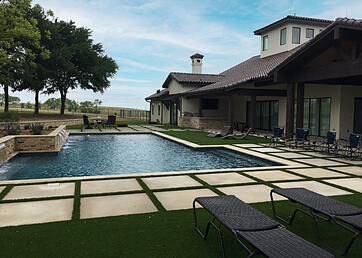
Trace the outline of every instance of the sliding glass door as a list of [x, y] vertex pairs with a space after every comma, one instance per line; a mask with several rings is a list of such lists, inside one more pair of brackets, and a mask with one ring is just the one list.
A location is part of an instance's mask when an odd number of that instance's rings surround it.
[[362, 134], [362, 98], [355, 98], [354, 115], [354, 128], [353, 132], [355, 133]]
[[[331, 98], [309, 98], [304, 100], [304, 109], [303, 128], [309, 128], [310, 132], [310, 135], [319, 136], [326, 136], [328, 131], [330, 130], [330, 114]], [[296, 126], [296, 105], [295, 107], [295, 128]]]
[[[279, 108], [278, 101], [257, 101], [256, 104], [256, 116], [255, 127], [256, 129], [265, 130], [271, 130], [275, 127], [278, 126], [278, 114]], [[251, 110], [251, 102], [247, 102], [247, 123], [250, 127], [250, 122], [251, 118], [250, 114]]]

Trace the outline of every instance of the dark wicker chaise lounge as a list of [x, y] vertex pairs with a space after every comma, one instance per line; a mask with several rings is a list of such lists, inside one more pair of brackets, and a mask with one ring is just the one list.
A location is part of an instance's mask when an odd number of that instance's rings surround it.
[[233, 133], [233, 130], [231, 126], [224, 126], [224, 127], [220, 133], [212, 133], [207, 135], [208, 137], [213, 138], [219, 137], [223, 137], [225, 136]]
[[[225, 257], [223, 238], [221, 230], [221, 224], [233, 233], [238, 243], [249, 252], [249, 257], [259, 254], [262, 254], [268, 257], [330, 257], [334, 257], [333, 255], [285, 229], [282, 225], [235, 197], [230, 195], [228, 196], [206, 197], [199, 197], [195, 199], [193, 203], [194, 219], [195, 230], [201, 235], [203, 239], [207, 238], [210, 226], [214, 227], [218, 231], [222, 252], [222, 256]], [[195, 205], [197, 202], [208, 211], [213, 216], [213, 220], [208, 222], [205, 233], [202, 233], [198, 226]], [[219, 221], [218, 225], [214, 222]]]
[[[356, 207], [336, 200], [303, 188], [279, 188], [271, 190], [271, 198], [274, 216], [284, 222], [290, 225], [292, 223], [295, 216], [298, 211], [304, 213], [312, 218], [317, 239], [321, 243], [322, 243], [320, 235], [318, 230], [316, 218], [317, 217], [328, 222], [332, 220], [338, 225], [354, 234], [342, 255], [346, 255], [355, 240], [361, 235], [362, 227], [362, 209]], [[299, 208], [295, 209], [289, 221], [282, 218], [277, 215], [273, 199], [273, 193], [278, 194], [289, 199], [291, 201], [300, 204], [308, 209]], [[349, 225], [351, 227], [347, 227], [345, 224]], [[319, 214], [325, 215], [323, 217]]]

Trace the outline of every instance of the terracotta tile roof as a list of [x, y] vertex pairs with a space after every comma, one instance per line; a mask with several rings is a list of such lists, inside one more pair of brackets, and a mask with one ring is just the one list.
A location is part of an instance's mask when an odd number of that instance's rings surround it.
[[145, 100], [159, 99], [159, 98], [168, 96], [169, 92], [169, 90], [168, 89], [164, 89], [162, 90], [157, 90], [157, 92], [145, 98]]
[[284, 18], [279, 20], [264, 27], [254, 31], [255, 36], [256, 35], [260, 35], [265, 32], [289, 22], [294, 22], [307, 24], [312, 25], [328, 26], [328, 25], [333, 23], [333, 20], [329, 20], [316, 18], [304, 17], [288, 15]]
[[190, 56], [191, 59], [198, 58], [202, 59], [204, 56], [204, 55], [197, 53], [194, 54]]
[[269, 72], [299, 49], [298, 47], [292, 50], [262, 58], [259, 56], [255, 56], [227, 70], [220, 74], [224, 76], [224, 79], [215, 83], [199, 88], [189, 91], [185, 94], [190, 95], [201, 93], [207, 91], [218, 91], [251, 81], [265, 78], [269, 76]]
[[171, 72], [161, 87], [166, 88], [171, 79], [173, 79], [180, 83], [193, 84], [198, 84], [201, 86], [205, 85], [219, 81], [224, 77], [223, 75], [211, 74], [203, 74], [185, 73]]
[[339, 25], [346, 25], [356, 27], [362, 27], [362, 21], [361, 19], [345, 18], [340, 18], [340, 17], [336, 19], [335, 23]]

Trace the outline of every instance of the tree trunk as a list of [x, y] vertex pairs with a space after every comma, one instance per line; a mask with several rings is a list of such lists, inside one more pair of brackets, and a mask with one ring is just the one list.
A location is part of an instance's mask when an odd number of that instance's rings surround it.
[[4, 85], [4, 93], [5, 97], [4, 104], [4, 112], [8, 112], [9, 110], [9, 89], [8, 85]]
[[36, 90], [35, 93], [35, 104], [34, 111], [34, 115], [39, 115], [39, 90]]
[[64, 115], [65, 109], [66, 96], [66, 92], [60, 91], [61, 99], [61, 106], [60, 115]]

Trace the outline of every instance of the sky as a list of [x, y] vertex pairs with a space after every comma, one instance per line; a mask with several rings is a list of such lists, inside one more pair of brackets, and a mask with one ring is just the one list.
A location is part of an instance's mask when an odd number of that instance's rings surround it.
[[[73, 20], [78, 26], [86, 27], [92, 30], [92, 37], [96, 43], [102, 43], [107, 55], [112, 57], [118, 64], [119, 70], [111, 81], [111, 85], [104, 94], [95, 94], [90, 91], [73, 90], [68, 93], [68, 98], [78, 101], [100, 99], [103, 106], [110, 106], [148, 109], [149, 105], [143, 98], [160, 89], [169, 72], [191, 72], [191, 61], [189, 56], [197, 52], [204, 55], [203, 64], [203, 73], [219, 73], [259, 53], [260, 41], [259, 36], [252, 35], [254, 31], [288, 15], [292, 15], [331, 19], [342, 17], [361, 18], [362, 1], [358, 0], [263, 0], [259, 1], [241, 0], [184, 0], [180, 1], [172, 0], [154, 0], [150, 1], [130, 0], [34, 0], [32, 4], [39, 3], [43, 8], [52, 10], [59, 19], [68, 21]], [[34, 95], [30, 92], [24, 91], [11, 93], [11, 95], [20, 97], [23, 102], [34, 102]], [[43, 94], [39, 97], [42, 102], [51, 97], [59, 98], [59, 94], [47, 95]]]

